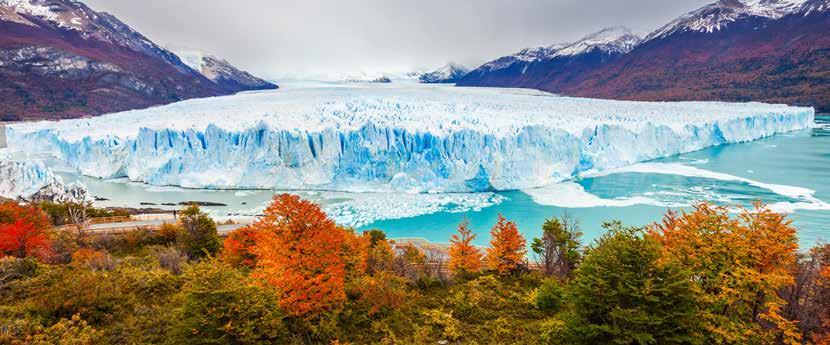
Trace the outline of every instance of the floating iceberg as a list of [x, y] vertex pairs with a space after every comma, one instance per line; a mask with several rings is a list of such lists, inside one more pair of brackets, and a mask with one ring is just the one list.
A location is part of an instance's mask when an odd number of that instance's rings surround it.
[[814, 109], [755, 103], [742, 104], [707, 102], [652, 103], [569, 98], [532, 90], [393, 85], [331, 85], [247, 93], [231, 96], [190, 100], [165, 106], [86, 119], [15, 124], [6, 129], [10, 148], [26, 151], [46, 151], [88, 176], [104, 178], [125, 178], [154, 185], [173, 185], [192, 188], [285, 189], [347, 191], [461, 192], [523, 189], [544, 186], [590, 171], [604, 171], [652, 159], [728, 143], [742, 142], [813, 126]]

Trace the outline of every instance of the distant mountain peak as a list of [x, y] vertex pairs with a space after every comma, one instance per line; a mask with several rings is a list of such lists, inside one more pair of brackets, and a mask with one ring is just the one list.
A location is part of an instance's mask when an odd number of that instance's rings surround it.
[[587, 36], [578, 41], [557, 50], [553, 56], [573, 56], [583, 54], [598, 49], [606, 53], [628, 53], [640, 42], [641, 38], [634, 34], [629, 28], [621, 27], [612, 27], [603, 29]]
[[452, 62], [451, 62], [431, 72], [424, 73], [419, 76], [419, 81], [423, 83], [455, 83], [469, 73], [470, 69], [462, 65]]
[[214, 55], [198, 51], [182, 51], [177, 53], [181, 58], [184, 63], [207, 78], [230, 92], [237, 92], [251, 90], [257, 90], [278, 89], [277, 85], [256, 77], [245, 71], [239, 69], [223, 58], [218, 57]]
[[518, 62], [526, 63], [545, 60], [560, 57], [577, 56], [597, 50], [601, 51], [607, 54], [624, 54], [632, 50], [641, 40], [641, 38], [632, 33], [630, 29], [620, 26], [616, 26], [603, 29], [586, 36], [575, 42], [554, 44], [549, 46], [532, 48], [526, 48], [515, 54], [497, 59], [480, 67], [491, 71], [509, 67]]
[[744, 18], [757, 17], [777, 19], [787, 15], [801, 11], [804, 5], [809, 2], [826, 2], [827, 0], [814, 1], [802, 0], [721, 0], [686, 14], [669, 23], [648, 36], [646, 41], [665, 37], [680, 32], [700, 32], [711, 33], [721, 30], [731, 23]]

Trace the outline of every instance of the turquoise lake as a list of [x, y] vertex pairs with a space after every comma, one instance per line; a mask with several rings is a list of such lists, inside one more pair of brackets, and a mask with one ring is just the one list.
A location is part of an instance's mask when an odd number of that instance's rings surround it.
[[[568, 182], [592, 198], [618, 204], [620, 200], [651, 200], [645, 204], [632, 203], [621, 207], [600, 206], [582, 207], [554, 206], [538, 204], [527, 192], [514, 191], [482, 195], [429, 195], [361, 194], [326, 192], [293, 192], [319, 203], [332, 212], [343, 212], [334, 219], [350, 219], [366, 206], [375, 216], [356, 225], [358, 229], [383, 229], [391, 238], [421, 238], [435, 242], [447, 242], [459, 222], [467, 219], [478, 236], [476, 243], [485, 246], [489, 240], [489, 229], [495, 222], [499, 213], [516, 222], [528, 239], [539, 235], [545, 218], [568, 214], [580, 222], [586, 244], [602, 234], [601, 223], [618, 219], [627, 225], [642, 226], [659, 220], [669, 207], [676, 208], [699, 201], [710, 201], [729, 206], [750, 206], [755, 199], [791, 210], [791, 218], [798, 229], [802, 248], [830, 240], [830, 205], [824, 202], [830, 200], [830, 116], [818, 116], [814, 129], [782, 134], [752, 142], [719, 146], [649, 162], [651, 169], [664, 167], [681, 168], [681, 172], [640, 170], [635, 172], [610, 173]], [[212, 216], [232, 218], [259, 214], [276, 191], [200, 190], [151, 186], [119, 180], [105, 181], [62, 172], [65, 181], [82, 181], [93, 195], [107, 200], [95, 201], [98, 206], [154, 207], [172, 209], [178, 207], [161, 205], [193, 200], [224, 203], [228, 206], [205, 207]], [[786, 193], [793, 191], [814, 191], [807, 200]], [[559, 196], [555, 193], [547, 195], [548, 200], [558, 201]], [[466, 207], [468, 203], [479, 203], [474, 207]], [[349, 207], [339, 207], [344, 201]]]
[[[662, 159], [655, 162], [694, 163], [695, 168], [737, 176], [766, 183], [803, 187], [814, 190], [816, 199], [830, 201], [830, 126], [830, 116], [818, 116], [816, 120], [818, 126], [814, 129], [783, 134], [747, 143], [724, 145]], [[603, 222], [617, 219], [630, 226], [642, 226], [659, 220], [668, 208], [646, 205], [619, 207], [565, 208], [540, 205], [522, 191], [500, 193], [508, 199], [499, 205], [476, 211], [457, 213], [443, 212], [404, 219], [379, 221], [362, 227], [383, 229], [392, 237], [420, 237], [431, 241], [446, 242], [458, 223], [467, 218], [478, 235], [477, 244], [487, 245], [489, 229], [495, 222], [499, 213], [516, 222], [521, 232], [529, 238], [540, 235], [542, 225], [546, 218], [567, 214], [580, 222], [585, 241], [589, 242], [601, 235]], [[751, 206], [756, 199], [766, 203], [791, 202], [790, 198], [744, 183], [674, 175], [639, 173], [621, 173], [599, 177], [582, 179], [577, 181], [587, 192], [604, 198], [631, 197], [669, 191], [663, 198], [682, 203], [690, 204], [696, 201], [715, 201], [721, 204]], [[796, 210], [791, 216], [798, 230], [801, 247], [809, 247], [816, 243], [830, 241], [830, 210]]]

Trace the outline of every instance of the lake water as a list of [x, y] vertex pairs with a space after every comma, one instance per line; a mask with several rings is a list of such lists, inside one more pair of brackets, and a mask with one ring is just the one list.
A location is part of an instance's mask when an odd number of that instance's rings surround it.
[[[601, 223], [611, 220], [622, 220], [625, 224], [639, 226], [658, 221], [668, 208], [678, 209], [697, 201], [705, 200], [731, 206], [739, 205], [750, 206], [753, 201], [760, 200], [780, 210], [791, 212], [803, 247], [830, 240], [830, 196], [830, 116], [817, 116], [815, 129], [783, 134], [748, 143], [726, 145], [657, 160], [619, 171], [586, 177], [554, 187], [526, 192], [518, 191], [496, 193], [425, 195], [399, 194], [368, 194], [325, 192], [296, 192], [302, 196], [319, 203], [338, 221], [361, 229], [380, 228], [394, 238], [417, 237], [437, 242], [446, 242], [458, 223], [467, 218], [478, 235], [477, 244], [484, 245], [489, 241], [488, 231], [500, 213], [509, 219], [516, 221], [521, 232], [529, 238], [539, 235], [544, 219], [567, 213], [580, 221], [586, 243], [596, 238], [602, 233]], [[192, 190], [173, 187], [157, 187], [123, 181], [104, 181], [60, 172], [66, 181], [81, 180], [93, 195], [111, 200], [95, 202], [97, 206], [119, 206], [140, 207], [142, 203], [154, 203], [143, 207], [176, 208], [160, 204], [193, 200], [222, 203], [228, 206], [204, 208], [215, 217], [245, 218], [259, 214], [276, 191], [226, 191]]]

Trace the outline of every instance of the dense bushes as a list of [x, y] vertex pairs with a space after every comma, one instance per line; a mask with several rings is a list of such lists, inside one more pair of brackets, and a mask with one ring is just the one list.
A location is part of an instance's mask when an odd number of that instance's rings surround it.
[[[161, 231], [137, 231], [118, 237], [92, 236], [80, 242], [49, 233], [49, 247], [63, 259], [16, 253], [27, 258], [0, 258], [0, 343], [19, 344], [415, 344], [441, 343], [456, 344], [765, 344], [826, 343], [830, 331], [830, 245], [798, 254], [794, 230], [784, 216], [758, 208], [731, 217], [726, 209], [703, 204], [686, 213], [669, 213], [663, 221], [646, 229], [628, 228], [617, 222], [608, 223], [606, 233], [586, 248], [579, 242], [579, 228], [568, 218], [551, 219], [531, 246], [539, 261], [533, 266], [524, 255], [526, 244], [515, 224], [501, 217], [493, 230], [493, 248], [488, 250], [471, 245], [472, 233], [464, 223], [448, 248], [419, 243], [394, 243], [377, 229], [360, 234], [334, 224], [317, 206], [292, 196], [280, 195], [256, 224], [236, 231], [221, 243], [209, 218], [194, 207], [182, 224], [165, 225]], [[34, 212], [7, 212], [7, 224]]]
[[283, 321], [284, 317], [280, 309], [275, 295], [250, 282], [248, 278], [240, 272], [216, 260], [207, 260], [188, 267], [184, 275], [185, 283], [176, 299], [179, 306], [175, 311], [171, 337], [175, 343], [188, 344], [242, 344], [287, 343], [290, 335]]

